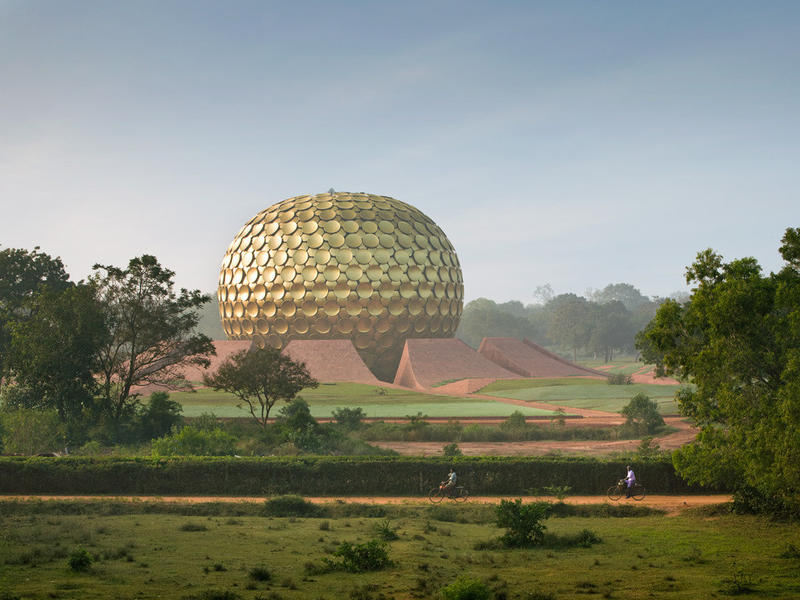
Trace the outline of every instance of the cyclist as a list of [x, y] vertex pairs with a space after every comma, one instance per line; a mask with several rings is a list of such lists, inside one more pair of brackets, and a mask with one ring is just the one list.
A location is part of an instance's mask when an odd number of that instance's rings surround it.
[[624, 480], [627, 484], [626, 498], [630, 498], [632, 493], [633, 487], [636, 481], [635, 475], [630, 465], [626, 467], [627, 471], [627, 475]]
[[440, 485], [440, 489], [447, 492], [448, 494], [452, 494], [453, 489], [455, 488], [457, 477], [455, 471], [451, 466], [448, 476], [446, 480], [442, 481]]

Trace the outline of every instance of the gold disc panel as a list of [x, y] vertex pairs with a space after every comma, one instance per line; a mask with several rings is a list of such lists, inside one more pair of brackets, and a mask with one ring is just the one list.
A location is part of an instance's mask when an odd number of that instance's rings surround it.
[[359, 193], [337, 192], [290, 198], [259, 212], [238, 232], [223, 258], [219, 279], [218, 298], [223, 327], [229, 339], [251, 339], [261, 347], [268, 345], [280, 349], [293, 339], [351, 339], [366, 364], [380, 380], [393, 381], [406, 338], [445, 338], [454, 336], [463, 308], [463, 277], [455, 250], [439, 226], [415, 207], [390, 197]]

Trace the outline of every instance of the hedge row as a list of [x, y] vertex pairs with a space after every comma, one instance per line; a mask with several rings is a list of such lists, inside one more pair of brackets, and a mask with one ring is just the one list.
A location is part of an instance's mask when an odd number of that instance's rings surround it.
[[[388, 495], [422, 495], [444, 478], [451, 466], [457, 471], [459, 483], [467, 487], [472, 495], [533, 494], [548, 486], [569, 486], [571, 494], [602, 494], [611, 485], [625, 475], [625, 462], [585, 458], [509, 457], [414, 458], [408, 457], [332, 457], [256, 458], [210, 457], [164, 458], [1, 457], [0, 462], [0, 493], [61, 494], [224, 495], [254, 496], [288, 494], [327, 496]], [[633, 463], [637, 476], [650, 493], [672, 494], [703, 491], [688, 485], [677, 476], [670, 461]]]

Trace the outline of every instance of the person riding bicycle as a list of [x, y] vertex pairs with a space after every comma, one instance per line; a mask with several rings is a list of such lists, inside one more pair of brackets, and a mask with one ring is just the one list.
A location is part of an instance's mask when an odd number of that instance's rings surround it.
[[457, 478], [456, 474], [453, 468], [451, 466], [448, 476], [446, 480], [442, 481], [440, 485], [440, 489], [449, 493], [451, 493], [455, 487]]
[[635, 475], [630, 465], [626, 466], [627, 472], [627, 476], [623, 481], [627, 482], [627, 487], [626, 498], [630, 498], [632, 493], [633, 487], [636, 481]]

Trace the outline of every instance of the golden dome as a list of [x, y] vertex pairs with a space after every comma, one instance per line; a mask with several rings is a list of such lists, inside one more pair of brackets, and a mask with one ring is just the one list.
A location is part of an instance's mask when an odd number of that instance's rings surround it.
[[383, 381], [393, 380], [406, 338], [453, 337], [463, 309], [463, 278], [455, 250], [441, 229], [417, 208], [389, 197], [360, 193], [337, 192], [290, 198], [259, 212], [238, 232], [223, 258], [219, 279], [218, 298], [223, 326], [229, 339], [252, 339], [260, 346], [282, 348], [293, 339], [351, 339], [367, 366]]

